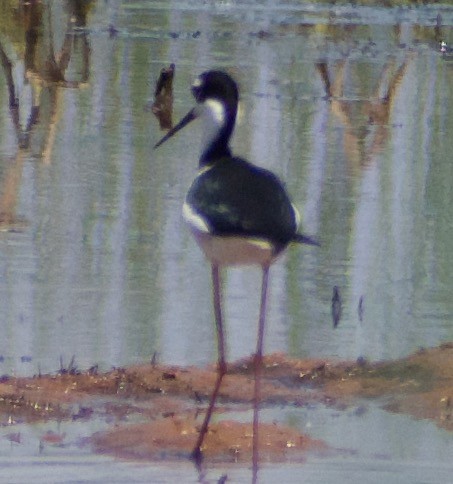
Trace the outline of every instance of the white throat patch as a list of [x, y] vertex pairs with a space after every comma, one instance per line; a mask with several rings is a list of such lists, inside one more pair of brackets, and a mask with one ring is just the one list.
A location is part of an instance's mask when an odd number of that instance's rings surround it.
[[208, 98], [199, 107], [203, 123], [203, 130], [201, 150], [202, 155], [212, 143], [218, 135], [219, 131], [223, 127], [226, 120], [226, 115], [225, 108], [222, 102], [216, 99]]
[[204, 101], [205, 110], [206, 114], [208, 114], [212, 121], [214, 121], [216, 125], [220, 127], [224, 125], [225, 119], [225, 111], [224, 106], [222, 102], [215, 99], [209, 98]]

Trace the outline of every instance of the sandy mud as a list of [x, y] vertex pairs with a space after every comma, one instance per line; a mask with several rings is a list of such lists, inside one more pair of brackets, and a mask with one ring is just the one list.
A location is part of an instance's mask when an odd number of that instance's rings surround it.
[[[111, 428], [91, 436], [91, 444], [96, 451], [125, 458], [164, 459], [187, 458], [191, 452], [216, 376], [215, 367], [206, 369], [173, 367], [150, 363], [101, 373], [95, 368], [80, 372], [73, 366], [54, 375], [41, 375], [30, 378], [0, 377], [0, 425], [11, 427], [13, 436], [15, 424], [54, 420], [96, 418], [101, 414], [110, 416]], [[303, 406], [316, 402], [339, 408], [346, 408], [364, 398], [380, 401], [387, 411], [407, 414], [420, 419], [430, 419], [446, 430], [453, 431], [452, 403], [453, 399], [453, 342], [436, 348], [422, 350], [401, 360], [370, 364], [365, 361], [349, 362], [292, 359], [280, 354], [272, 354], [265, 358], [262, 391], [262, 407]], [[203, 450], [207, 461], [249, 461], [251, 457], [252, 428], [250, 423], [240, 422], [229, 416], [227, 412], [251, 409], [253, 386], [253, 360], [243, 360], [230, 365], [220, 393], [216, 421], [210, 427]], [[321, 452], [329, 449], [326, 444], [278, 423], [263, 423], [260, 427], [260, 458], [264, 461], [302, 461], [307, 451]], [[42, 435], [43, 442], [55, 436]]]

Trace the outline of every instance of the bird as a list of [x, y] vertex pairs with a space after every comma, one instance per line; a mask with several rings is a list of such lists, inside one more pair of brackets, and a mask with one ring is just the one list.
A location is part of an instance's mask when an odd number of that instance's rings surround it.
[[288, 194], [282, 181], [272, 172], [233, 154], [230, 148], [230, 141], [236, 122], [239, 98], [239, 89], [237, 83], [227, 72], [219, 70], [208, 70], [199, 75], [192, 84], [191, 91], [197, 104], [155, 144], [154, 148], [158, 147], [195, 119], [200, 118], [203, 123], [203, 132], [198, 172], [186, 196], [182, 209], [182, 214], [196, 241], [211, 265], [214, 312], [218, 347], [217, 376], [212, 395], [191, 456], [197, 465], [201, 464], [203, 443], [227, 366], [225, 350], [225, 338], [221, 291], [221, 271], [224, 267], [242, 265], [259, 265], [262, 270], [261, 294], [256, 351], [253, 357], [254, 373], [252, 465], [255, 473], [258, 467], [258, 413], [260, 394], [260, 379], [263, 360], [263, 348], [269, 269], [291, 242], [312, 245], [319, 245], [317, 240], [298, 231], [300, 217]]

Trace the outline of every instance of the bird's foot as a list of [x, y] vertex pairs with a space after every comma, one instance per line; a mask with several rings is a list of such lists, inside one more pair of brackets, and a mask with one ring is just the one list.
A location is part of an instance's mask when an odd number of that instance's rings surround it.
[[203, 457], [203, 455], [201, 450], [199, 447], [195, 447], [190, 456], [191, 460], [194, 462], [197, 467], [200, 467], [202, 463]]

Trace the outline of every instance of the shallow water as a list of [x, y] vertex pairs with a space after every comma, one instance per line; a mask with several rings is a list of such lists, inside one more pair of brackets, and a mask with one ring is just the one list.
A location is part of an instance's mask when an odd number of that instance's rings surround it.
[[[309, 455], [305, 463], [263, 464], [259, 471], [260, 483], [280, 481], [287, 483], [306, 482], [312, 483], [325, 482], [397, 482], [406, 483], [423, 482], [430, 483], [447, 482], [451, 471], [451, 453], [453, 449], [453, 440], [448, 432], [436, 428], [431, 422], [414, 420], [403, 415], [394, 415], [384, 411], [366, 401], [342, 411], [315, 404], [303, 409], [266, 409], [261, 412], [261, 421], [266, 422], [278, 421], [297, 428], [329, 443], [330, 449], [327, 453]], [[186, 461], [168, 463], [126, 462], [98, 455], [92, 455], [90, 451], [89, 438], [92, 433], [109, 427], [109, 417], [105, 415], [89, 421], [76, 421], [50, 422], [33, 425], [15, 425], [13, 436], [8, 428], [0, 428], [0, 466], [3, 472], [0, 482], [49, 482], [49, 472], [52, 472], [52, 482], [177, 482], [199, 482], [195, 467]], [[210, 465], [206, 472], [207, 482], [217, 482], [221, 475], [227, 474], [229, 481], [241, 483], [250, 482], [251, 472], [247, 466], [228, 463]], [[223, 418], [250, 421], [253, 412], [229, 412]], [[60, 442], [47, 442], [44, 437], [49, 434], [62, 437]]]
[[[375, 8], [327, 7], [296, 2], [147, 2], [116, 1], [93, 3], [77, 12], [67, 2], [43, 2], [31, 15], [12, 10], [13, 1], [3, 3], [0, 44], [12, 67], [3, 62], [0, 77], [0, 278], [1, 315], [0, 374], [25, 375], [53, 372], [73, 361], [78, 368], [122, 366], [156, 357], [165, 363], [206, 365], [216, 359], [208, 267], [181, 220], [180, 209], [186, 191], [196, 171], [200, 126], [190, 127], [158, 150], [151, 149], [162, 134], [157, 120], [147, 107], [161, 68], [175, 62], [174, 121], [183, 116], [192, 105], [189, 86], [196, 74], [213, 67], [226, 69], [238, 79], [241, 89], [241, 112], [233, 143], [234, 151], [274, 171], [283, 178], [302, 216], [304, 231], [320, 238], [322, 248], [292, 247], [273, 268], [265, 351], [283, 351], [295, 356], [383, 359], [403, 357], [421, 346], [432, 346], [452, 339], [453, 236], [452, 199], [453, 61], [439, 54], [438, 40], [453, 44], [453, 9], [448, 6], [385, 9]], [[260, 275], [257, 269], [233, 269], [224, 282], [229, 354], [232, 360], [254, 351]], [[343, 310], [339, 325], [334, 331], [330, 312], [333, 285], [340, 288]], [[35, 20], [40, 27], [35, 56], [25, 32]], [[350, 474], [357, 483], [361, 472], [370, 475], [367, 459], [360, 459]], [[8, 89], [13, 83], [19, 103], [16, 111], [9, 106]], [[50, 74], [53, 59], [65, 79], [57, 84]], [[39, 106], [39, 115], [27, 131], [33, 106]], [[372, 466], [385, 467], [380, 460], [371, 458]], [[413, 460], [402, 458], [407, 473]]]

